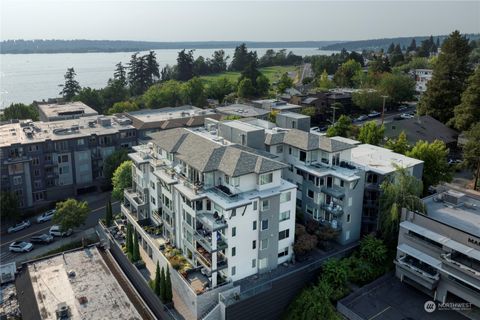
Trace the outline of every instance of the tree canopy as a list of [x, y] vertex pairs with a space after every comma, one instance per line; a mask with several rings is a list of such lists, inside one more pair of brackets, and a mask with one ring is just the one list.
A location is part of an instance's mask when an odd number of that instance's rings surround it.
[[125, 161], [119, 165], [113, 174], [112, 181], [113, 189], [112, 194], [112, 198], [120, 201], [123, 197], [123, 189], [131, 187], [132, 183], [132, 161]]
[[454, 117], [452, 121], [456, 129], [463, 131], [467, 130], [476, 123], [480, 122], [480, 67], [477, 67], [475, 71], [472, 76], [468, 79], [468, 85], [464, 92], [462, 93], [461, 98], [461, 103], [454, 108]]
[[1, 121], [6, 121], [18, 119], [18, 120], [29, 119], [35, 121], [39, 121], [39, 116], [38, 109], [33, 105], [26, 105], [22, 103], [12, 103], [8, 108], [3, 109], [3, 113], [1, 116]]
[[383, 141], [384, 133], [385, 129], [383, 125], [377, 125], [376, 121], [372, 120], [374, 121], [369, 121], [362, 126], [360, 128], [358, 139], [359, 140], [363, 143], [371, 144], [374, 145], [378, 145]]
[[5, 191], [1, 191], [0, 194], [0, 221], [13, 221], [18, 220], [22, 217], [20, 215], [18, 199], [14, 193]]
[[466, 132], [467, 142], [463, 147], [463, 151], [464, 159], [466, 165], [473, 170], [475, 179], [474, 182], [474, 189], [477, 190], [479, 189], [480, 169], [480, 122], [478, 122], [472, 126], [470, 130]]
[[56, 207], [56, 211], [52, 219], [55, 224], [58, 224], [63, 231], [81, 226], [85, 221], [90, 211], [87, 201], [79, 201], [71, 198], [61, 202], [57, 202]]
[[415, 81], [410, 77], [404, 74], [400, 74], [384, 73], [382, 76], [378, 87], [381, 93], [387, 96], [389, 101], [395, 104], [412, 99], [415, 93]]
[[352, 135], [351, 134], [353, 127], [351, 119], [347, 116], [345, 115], [341, 115], [336, 123], [329, 127], [327, 131], [327, 136], [330, 137], [336, 136], [340, 136], [348, 138]]
[[385, 145], [386, 148], [390, 149], [394, 152], [402, 154], [404, 154], [411, 149], [408, 143], [407, 137], [404, 131], [402, 131], [399, 135], [397, 139], [388, 139]]
[[117, 149], [104, 160], [103, 171], [103, 175], [105, 179], [109, 185], [112, 183], [112, 178], [115, 171], [123, 162], [128, 161], [129, 157], [128, 156], [128, 151], [129, 150], [121, 148], [123, 149]]
[[66, 74], [64, 75], [65, 81], [62, 91], [59, 93], [63, 96], [66, 101], [70, 101], [75, 95], [79, 93], [81, 88], [78, 81], [75, 78], [76, 74], [74, 68], [68, 68]]

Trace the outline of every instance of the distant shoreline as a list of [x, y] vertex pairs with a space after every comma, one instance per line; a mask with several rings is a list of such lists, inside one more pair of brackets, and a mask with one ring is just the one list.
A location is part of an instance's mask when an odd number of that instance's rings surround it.
[[244, 42], [249, 49], [262, 48], [283, 48], [287, 49], [294, 48], [319, 48], [330, 44], [339, 43], [339, 41], [296, 41], [274, 42], [231, 41], [216, 41], [194, 42], [154, 42], [132, 41], [75, 40], [7, 40], [0, 42], [0, 54], [44, 54], [67, 53], [104, 53], [127, 52], [132, 52], [154, 50], [174, 50], [211, 49], [232, 49]]

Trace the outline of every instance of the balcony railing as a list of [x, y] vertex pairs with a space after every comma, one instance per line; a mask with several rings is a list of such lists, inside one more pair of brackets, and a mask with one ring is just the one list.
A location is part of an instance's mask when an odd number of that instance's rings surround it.
[[220, 197], [224, 200], [228, 202], [233, 202], [237, 201], [241, 198], [240, 194], [236, 193], [232, 193], [228, 187], [221, 185], [216, 185], [218, 186], [213, 186], [205, 190], [205, 191], [210, 192]]
[[457, 260], [454, 260], [451, 255], [451, 253], [447, 253], [449, 254], [441, 254], [442, 259], [446, 262], [447, 262], [447, 265], [451, 266], [456, 269], [463, 272], [467, 272], [471, 274], [472, 276], [480, 279], [480, 272], [470, 267], [463, 264]]
[[210, 253], [227, 248], [228, 246], [226, 239], [219, 233], [216, 233], [220, 235], [217, 240], [217, 245], [216, 249], [213, 249], [212, 240], [212, 233], [208, 231], [202, 229], [200, 230], [195, 230], [194, 234], [195, 236], [195, 240], [204, 248]]
[[227, 223], [223, 217], [216, 217], [215, 214], [205, 213], [198, 213], [197, 216], [197, 221], [201, 223], [204, 227], [208, 228], [211, 231], [215, 231], [227, 228]]
[[335, 198], [340, 198], [344, 196], [345, 194], [345, 192], [343, 188], [336, 186], [323, 186], [321, 189], [322, 192], [331, 196]]
[[321, 225], [332, 229], [337, 231], [341, 231], [342, 229], [342, 225], [340, 221], [334, 220], [321, 220], [319, 221]]
[[427, 278], [431, 280], [437, 281], [441, 278], [438, 272], [432, 270], [428, 270], [424, 267], [417, 263], [415, 263], [415, 260], [407, 260], [406, 257], [400, 257], [402, 258], [396, 260], [397, 263], [405, 267], [406, 267], [415, 273], [425, 278]]
[[197, 262], [198, 261], [211, 272], [219, 271], [220, 270], [224, 269], [228, 266], [227, 259], [226, 257], [220, 254], [217, 254], [217, 263], [216, 267], [212, 265], [211, 254], [206, 251], [202, 248], [197, 247], [195, 251], [196, 251]]
[[343, 215], [344, 211], [343, 212], [343, 207], [337, 204], [331, 204], [323, 203], [320, 205], [321, 209], [325, 210], [335, 216], [338, 217], [342, 215]]

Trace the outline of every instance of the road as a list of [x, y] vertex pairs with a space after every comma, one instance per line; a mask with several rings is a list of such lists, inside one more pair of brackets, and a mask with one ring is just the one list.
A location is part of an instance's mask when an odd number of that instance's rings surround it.
[[[36, 223], [36, 217], [30, 219], [31, 223], [31, 226], [18, 232], [11, 234], [7, 234], [5, 230], [3, 230], [0, 240], [0, 264], [1, 264], [16, 260], [15, 258], [21, 256], [23, 253], [11, 253], [8, 248], [9, 244], [15, 241], [28, 241], [31, 236], [35, 234], [47, 233], [53, 223], [50, 221], [39, 224]], [[74, 230], [75, 233], [94, 227], [97, 223], [98, 219], [105, 217], [105, 208], [106, 200], [110, 193], [101, 193], [85, 199], [84, 200], [88, 202], [91, 209], [91, 212], [87, 218], [84, 225]], [[120, 202], [118, 201], [112, 203], [112, 210], [114, 214], [120, 212]], [[46, 245], [36, 245], [34, 246], [43, 247]], [[33, 252], [36, 251], [34, 247]]]
[[305, 78], [309, 77], [313, 78], [313, 71], [310, 63], [305, 63], [303, 66], [303, 67], [299, 81], [300, 84], [302, 84], [304, 79]]

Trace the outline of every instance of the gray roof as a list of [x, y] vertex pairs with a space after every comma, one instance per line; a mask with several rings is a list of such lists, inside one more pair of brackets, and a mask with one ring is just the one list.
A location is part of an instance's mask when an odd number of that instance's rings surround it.
[[176, 154], [176, 157], [196, 169], [202, 172], [208, 172], [217, 170], [221, 171], [230, 176], [238, 176], [253, 173], [259, 174], [284, 168], [287, 165], [263, 156], [252, 150], [235, 144], [229, 145], [223, 145], [186, 129], [180, 128], [162, 131], [151, 134], [152, 142], [162, 149]]
[[284, 143], [306, 151], [315, 150], [320, 149], [329, 152], [336, 152], [348, 149], [355, 147], [355, 145], [349, 144], [339, 140], [333, 139], [315, 134], [295, 129], [292, 129], [285, 132], [279, 133], [270, 133], [266, 135], [265, 144], [270, 145], [278, 144], [283, 142]]

